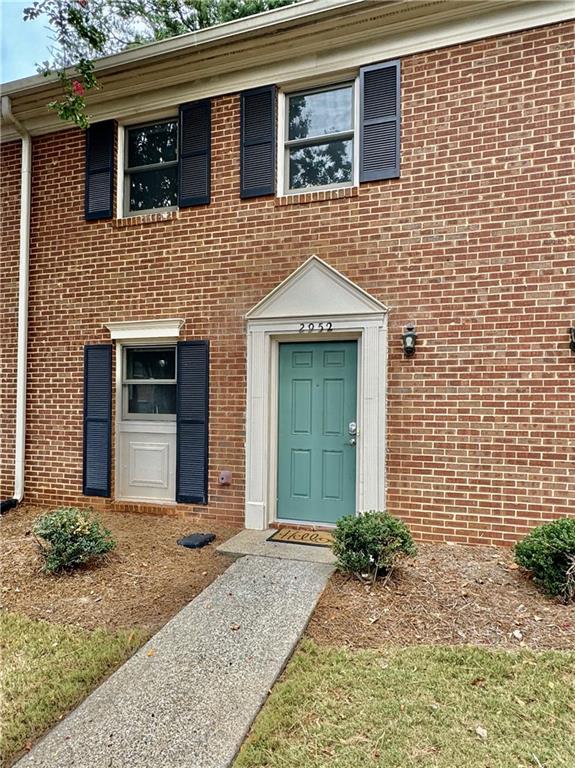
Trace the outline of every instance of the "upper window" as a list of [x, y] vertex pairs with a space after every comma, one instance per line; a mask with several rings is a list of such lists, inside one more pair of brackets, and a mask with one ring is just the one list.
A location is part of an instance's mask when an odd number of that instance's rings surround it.
[[125, 132], [125, 142], [124, 211], [125, 215], [175, 207], [178, 201], [178, 119], [171, 119], [160, 122], [127, 128]]
[[[354, 81], [285, 94], [272, 85], [246, 90], [240, 94], [240, 198], [245, 199], [261, 196], [338, 188], [400, 177], [400, 61], [390, 61], [361, 67]], [[85, 178], [85, 220], [94, 221], [138, 214], [208, 205], [211, 199], [211, 99], [204, 99], [179, 105], [178, 116], [121, 128], [125, 138], [119, 142], [119, 154], [123, 155], [119, 173], [114, 174], [116, 123], [112, 120], [92, 124], [87, 130]], [[114, 206], [114, 177], [117, 181]], [[277, 119], [278, 104], [282, 111]]]
[[291, 191], [329, 187], [348, 186], [354, 182], [354, 87], [352, 83], [286, 95], [285, 126], [285, 167], [286, 190]]
[[176, 410], [176, 348], [172, 347], [128, 347], [124, 348], [123, 383], [123, 418], [155, 419], [168, 420], [175, 418]]

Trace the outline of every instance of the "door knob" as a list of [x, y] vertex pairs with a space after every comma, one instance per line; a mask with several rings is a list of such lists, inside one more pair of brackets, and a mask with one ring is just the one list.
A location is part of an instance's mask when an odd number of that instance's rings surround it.
[[349, 443], [351, 446], [355, 446], [356, 444], [356, 439], [353, 435], [352, 437], [350, 437]]
[[348, 431], [350, 435], [355, 436], [357, 433], [357, 426], [356, 422], [350, 422], [348, 426]]

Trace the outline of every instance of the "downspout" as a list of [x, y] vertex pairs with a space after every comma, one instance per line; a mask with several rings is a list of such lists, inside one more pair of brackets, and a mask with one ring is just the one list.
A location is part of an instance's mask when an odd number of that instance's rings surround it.
[[21, 502], [24, 495], [26, 412], [27, 346], [28, 324], [29, 243], [30, 223], [31, 189], [32, 142], [30, 134], [12, 113], [10, 96], [3, 96], [1, 100], [1, 114], [3, 119], [12, 124], [20, 136], [22, 144], [21, 157], [21, 187], [20, 210], [19, 249], [18, 308], [17, 351], [16, 411], [14, 497], [1, 501], [0, 513], [4, 513]]

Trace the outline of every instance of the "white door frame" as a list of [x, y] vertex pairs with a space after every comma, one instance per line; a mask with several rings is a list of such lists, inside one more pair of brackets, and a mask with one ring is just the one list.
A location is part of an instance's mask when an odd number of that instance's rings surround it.
[[[386, 398], [387, 342], [387, 310], [384, 306], [316, 257], [312, 257], [247, 315], [247, 379], [245, 527], [262, 531], [276, 520], [277, 490], [277, 427], [279, 342], [358, 339], [358, 420], [356, 478], [356, 513], [370, 509], [385, 509], [386, 488]], [[272, 316], [276, 311], [284, 311], [295, 302], [299, 313], [282, 317]], [[331, 330], [315, 330], [320, 322], [331, 323]], [[346, 308], [369, 310], [361, 312], [345, 312]], [[310, 323], [314, 324], [314, 331], [307, 331]], [[299, 332], [302, 322], [307, 330]]]
[[124, 351], [125, 347], [168, 345], [174, 346], [175, 342], [173, 338], [160, 339], [155, 340], [116, 341], [116, 369], [115, 392], [116, 413], [115, 424], [115, 479], [114, 488], [116, 501], [123, 501], [135, 503], [153, 503], [167, 506], [176, 504], [175, 493], [173, 497], [157, 499], [152, 497], [148, 498], [140, 497], [132, 498], [122, 493], [122, 457], [121, 444], [122, 434], [127, 432], [135, 434], [139, 433], [148, 435], [157, 434], [159, 438], [163, 436], [176, 434], [176, 421], [151, 421], [132, 419], [128, 421], [123, 418], [123, 379]]
[[[290, 342], [307, 343], [337, 341], [357, 341], [357, 358], [356, 373], [357, 381], [356, 422], [361, 425], [361, 403], [359, 395], [361, 386], [361, 337], [354, 333], [333, 332], [327, 333], [309, 333], [292, 336], [288, 334], [271, 337], [272, 350], [270, 388], [270, 430], [269, 449], [270, 453], [269, 470], [269, 522], [277, 521], [277, 486], [278, 468], [277, 459], [279, 446], [278, 441], [279, 394], [279, 347], [280, 343]], [[359, 474], [361, 443], [358, 433], [356, 449], [355, 506], [355, 510], [362, 509], [358, 492], [360, 479]], [[306, 521], [307, 525], [316, 525], [324, 527], [331, 527], [330, 523], [318, 521]], [[300, 524], [301, 520], [281, 518], [283, 524], [292, 522]]]
[[[114, 456], [114, 499], [118, 501], [130, 501], [136, 503], [145, 503], [144, 499], [135, 499], [123, 498], [121, 492], [121, 456], [120, 445], [122, 429], [125, 423], [123, 419], [123, 389], [122, 378], [124, 346], [139, 346], [176, 345], [185, 320], [177, 318], [153, 320], [109, 322], [104, 325], [110, 332], [110, 339], [115, 342], [115, 383]], [[174, 434], [176, 430], [176, 422], [133, 421], [129, 425], [131, 432]], [[166, 506], [176, 503], [175, 499], [157, 501], [153, 498], [149, 501]]]

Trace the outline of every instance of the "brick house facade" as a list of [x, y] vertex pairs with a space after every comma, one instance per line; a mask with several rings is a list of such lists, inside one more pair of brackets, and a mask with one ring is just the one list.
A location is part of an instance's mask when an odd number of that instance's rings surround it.
[[[573, 20], [564, 20], [395, 56], [401, 63], [401, 144], [399, 177], [316, 191], [240, 198], [240, 91], [211, 94], [211, 203], [141, 216], [122, 217], [115, 197], [113, 218], [85, 221], [85, 132], [62, 128], [33, 136], [25, 482], [26, 501], [191, 514], [242, 525], [245, 519], [247, 369], [246, 314], [313, 255], [387, 308], [385, 414], [385, 449], [378, 466], [363, 468], [383, 478], [386, 509], [406, 520], [418, 538], [476, 543], [511, 543], [539, 522], [575, 513], [574, 432], [575, 355], [570, 351], [568, 331], [575, 323], [575, 260], [573, 256], [573, 221], [568, 212], [573, 196]], [[111, 344], [109, 324], [182, 318], [179, 340], [209, 340], [209, 423], [208, 504], [178, 504], [117, 500], [117, 441], [112, 439], [112, 479], [110, 497], [88, 497], [82, 494], [84, 345]], [[21, 142], [9, 139], [2, 146], [2, 261], [4, 310], [2, 314], [2, 499], [12, 494], [14, 443]], [[405, 357], [401, 337], [408, 322], [415, 322], [417, 341], [415, 356]], [[217, 480], [222, 469], [231, 470], [231, 484], [222, 486]], [[112, 384], [113, 425], [121, 405]], [[308, 333], [306, 343], [327, 338]], [[120, 357], [113, 356], [113, 383]]]

